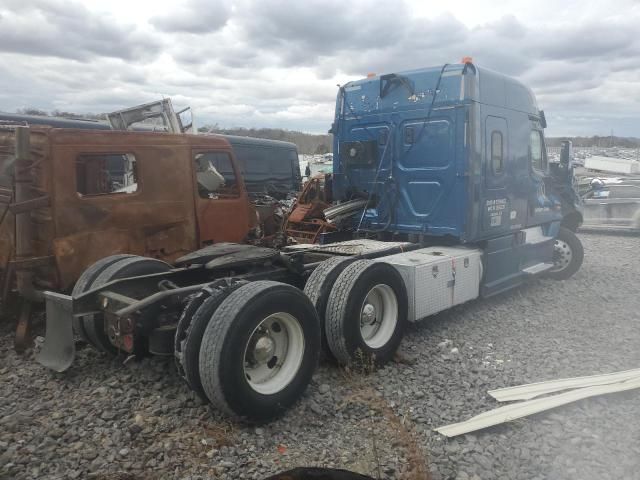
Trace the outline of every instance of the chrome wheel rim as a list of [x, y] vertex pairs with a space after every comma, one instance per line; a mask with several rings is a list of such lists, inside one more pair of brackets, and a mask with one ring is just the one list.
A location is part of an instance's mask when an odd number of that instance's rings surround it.
[[554, 246], [553, 260], [554, 266], [551, 270], [553, 272], [558, 272], [563, 270], [567, 268], [570, 264], [572, 260], [573, 256], [572, 250], [568, 243], [560, 239], [556, 239]]
[[292, 315], [284, 312], [279, 312], [270, 315], [263, 319], [252, 332], [245, 347], [243, 368], [245, 377], [252, 390], [264, 395], [269, 395], [277, 393], [287, 387], [296, 375], [302, 363], [305, 347], [304, 335], [299, 320]]
[[393, 290], [390, 286], [383, 284], [378, 284], [371, 288], [364, 299], [360, 312], [360, 332], [363, 340], [368, 347], [375, 349], [383, 347], [392, 337], [397, 325], [398, 319], [398, 303], [397, 298]]

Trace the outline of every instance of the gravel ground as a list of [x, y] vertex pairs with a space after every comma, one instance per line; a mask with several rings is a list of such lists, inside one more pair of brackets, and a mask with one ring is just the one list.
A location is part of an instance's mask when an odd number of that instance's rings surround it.
[[498, 405], [486, 392], [490, 389], [556, 378], [609, 372], [640, 367], [640, 237], [581, 234], [585, 249], [585, 264], [575, 277], [563, 282], [536, 280], [527, 286], [492, 299], [472, 302], [411, 327], [402, 345], [403, 360], [366, 376], [352, 374], [330, 365], [322, 365], [304, 397], [281, 419], [266, 425], [234, 425], [199, 403], [179, 379], [170, 360], [154, 358], [123, 364], [121, 359], [108, 359], [87, 348], [81, 349], [75, 365], [63, 375], [52, 374], [33, 362], [31, 353], [19, 357], [13, 352], [11, 326], [3, 325], [0, 335], [0, 478], [195, 479], [260, 479], [283, 469], [303, 465], [342, 467], [383, 478], [426, 478], [429, 470], [433, 479], [611, 479], [636, 478], [640, 469], [640, 391], [595, 398], [473, 434], [447, 439], [431, 430], [442, 425], [463, 420]]

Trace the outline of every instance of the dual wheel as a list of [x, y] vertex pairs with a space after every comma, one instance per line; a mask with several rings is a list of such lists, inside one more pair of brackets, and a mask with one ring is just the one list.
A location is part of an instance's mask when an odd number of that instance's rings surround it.
[[[245, 282], [226, 279], [216, 281], [192, 296], [185, 307], [179, 320], [174, 345], [178, 369], [188, 384], [199, 396], [230, 416], [260, 421], [279, 416], [300, 397], [308, 385], [318, 362], [322, 341], [339, 363], [350, 364], [354, 359], [381, 364], [392, 358], [402, 338], [407, 318], [406, 291], [401, 277], [393, 267], [382, 263], [336, 259], [331, 259], [319, 266], [309, 279], [305, 292], [286, 284], [270, 281]], [[321, 326], [319, 314], [325, 319]]]
[[408, 306], [407, 293], [404, 281], [396, 269], [389, 264], [367, 260], [355, 260], [347, 258], [333, 258], [325, 261], [316, 268], [307, 281], [304, 291], [317, 309], [321, 322], [323, 340], [327, 353], [341, 364], [365, 368], [371, 365], [382, 365], [392, 359], [402, 339], [407, 324]]
[[220, 280], [193, 296], [185, 307], [177, 328], [175, 346], [178, 369], [189, 385], [199, 396], [230, 416], [260, 421], [278, 416], [297, 400], [308, 385], [317, 365], [320, 348], [320, 329], [317, 314], [309, 299], [299, 290], [289, 285], [271, 281], [248, 282]]
[[[389, 264], [367, 260], [334, 257], [321, 263], [313, 272], [306, 283], [304, 291], [317, 309], [321, 323], [323, 349], [341, 364], [365, 367], [372, 364], [381, 365], [391, 360], [400, 343], [407, 324], [408, 298], [404, 281], [396, 269]], [[554, 265], [546, 275], [555, 279], [567, 279], [578, 271], [582, 263], [584, 255], [582, 244], [573, 232], [562, 226], [555, 241], [553, 259]]]

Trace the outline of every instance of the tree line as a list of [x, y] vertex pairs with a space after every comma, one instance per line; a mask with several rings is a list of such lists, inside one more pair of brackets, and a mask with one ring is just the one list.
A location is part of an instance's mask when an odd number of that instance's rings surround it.
[[574, 147], [611, 147], [634, 148], [640, 148], [640, 138], [632, 137], [604, 136], [593, 136], [587, 137], [578, 136], [574, 137], [546, 137], [545, 140], [547, 146], [554, 147], [560, 146], [561, 142], [565, 140], [571, 140]]
[[260, 129], [239, 127], [235, 128], [221, 128], [217, 125], [205, 125], [198, 128], [198, 132], [203, 133], [212, 133], [243, 136], [284, 141], [290, 142], [296, 144], [299, 153], [304, 154], [324, 154], [332, 151], [332, 136], [328, 134], [311, 134], [302, 132], [283, 129], [269, 128], [258, 128]]

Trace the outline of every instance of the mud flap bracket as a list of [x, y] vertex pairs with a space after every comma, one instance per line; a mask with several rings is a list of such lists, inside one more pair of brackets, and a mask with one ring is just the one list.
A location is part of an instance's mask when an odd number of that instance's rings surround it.
[[44, 343], [41, 350], [36, 357], [37, 362], [50, 369], [58, 372], [62, 372], [69, 368], [73, 362], [75, 355], [75, 343], [72, 322], [73, 315], [72, 298], [73, 297], [53, 292], [47, 291], [44, 294], [46, 305], [46, 334]]

